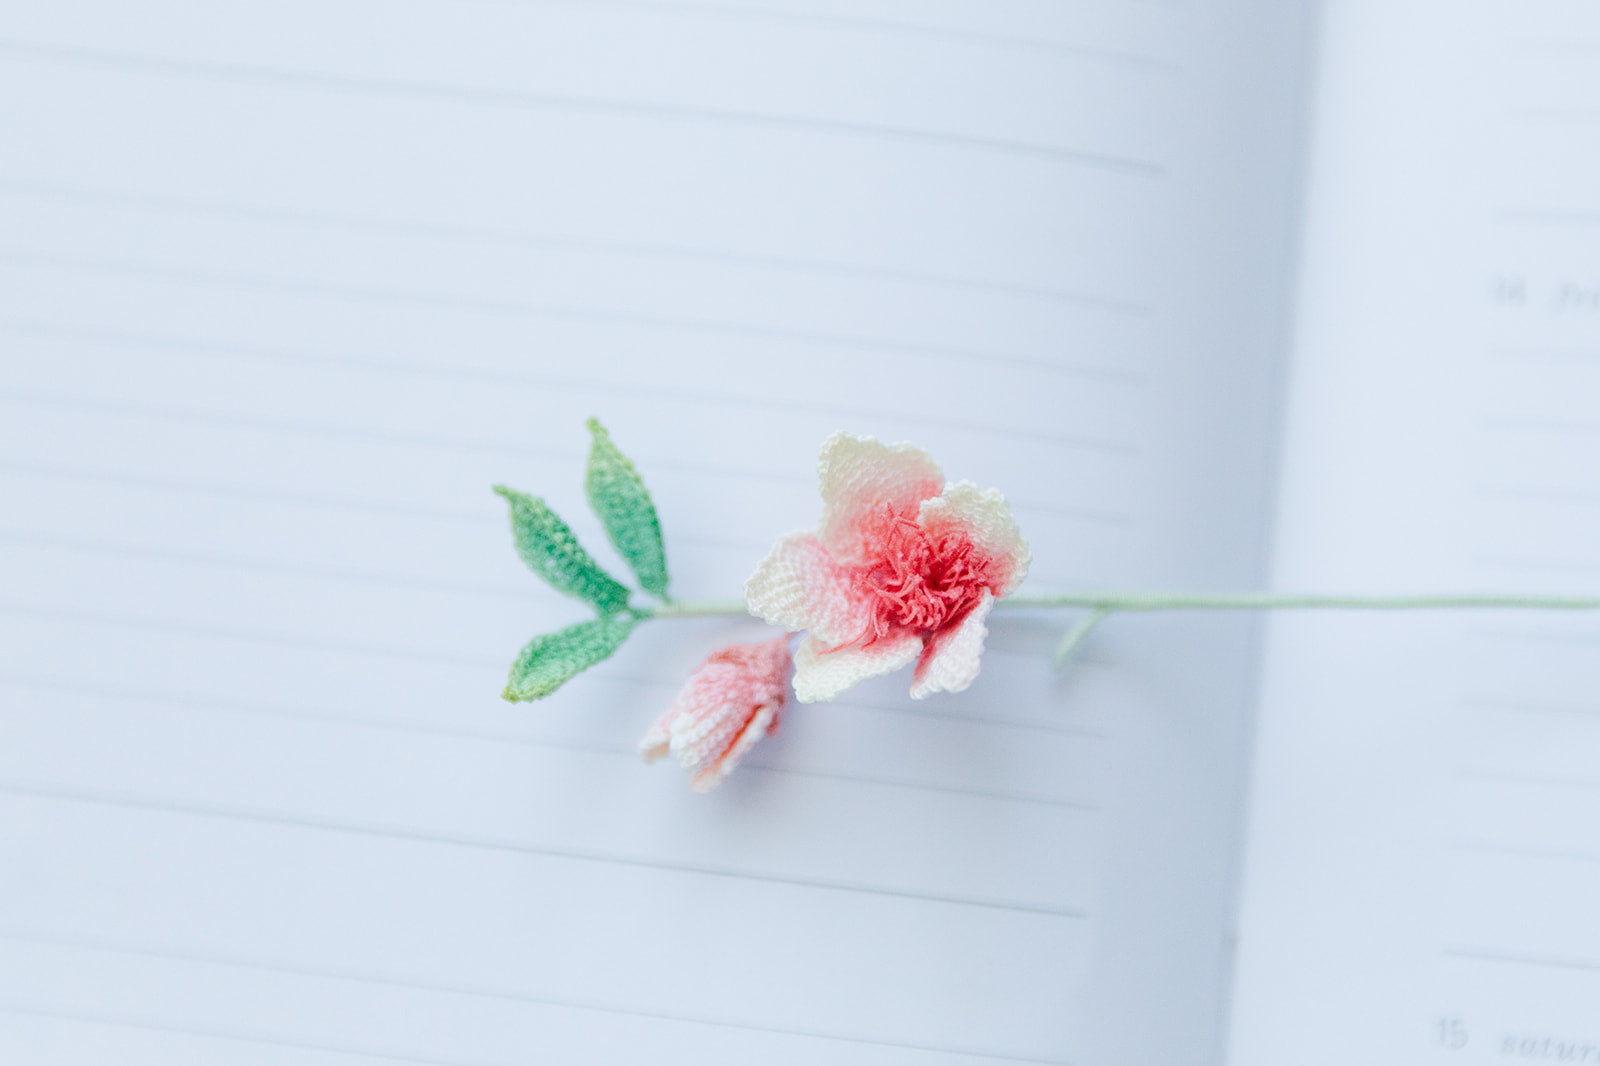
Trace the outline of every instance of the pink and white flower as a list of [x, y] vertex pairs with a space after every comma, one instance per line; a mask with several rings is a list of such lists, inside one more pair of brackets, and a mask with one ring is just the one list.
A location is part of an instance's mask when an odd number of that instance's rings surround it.
[[824, 442], [818, 467], [823, 510], [818, 530], [782, 537], [744, 586], [750, 612], [787, 629], [808, 631], [795, 655], [794, 692], [801, 703], [834, 699], [860, 681], [916, 663], [910, 696], [920, 699], [937, 692], [964, 690], [978, 675], [988, 615], [994, 603], [1014, 590], [1025, 576], [1031, 556], [1002, 494], [963, 480], [947, 484], [938, 465], [921, 449], [837, 433]]
[[775, 731], [786, 700], [788, 675], [791, 664], [788, 636], [762, 643], [730, 645], [713, 653], [697, 667], [670, 707], [640, 740], [639, 751], [647, 763], [671, 753], [683, 768], [692, 774], [690, 785], [695, 791], [706, 792], [717, 785], [760, 738]]

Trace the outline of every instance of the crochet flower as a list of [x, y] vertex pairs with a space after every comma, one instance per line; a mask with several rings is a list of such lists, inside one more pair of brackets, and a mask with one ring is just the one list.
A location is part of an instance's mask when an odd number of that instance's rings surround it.
[[758, 739], [775, 731], [786, 700], [788, 674], [791, 664], [787, 635], [764, 643], [730, 645], [711, 654], [697, 667], [670, 707], [645, 734], [638, 745], [641, 756], [649, 763], [671, 752], [691, 776], [691, 788], [703, 794], [718, 784], [733, 768]]
[[795, 694], [802, 703], [833, 699], [860, 681], [916, 663], [910, 695], [919, 699], [940, 691], [962, 691], [977, 677], [988, 615], [995, 601], [1011, 593], [1025, 576], [1030, 554], [1002, 494], [963, 480], [947, 484], [939, 467], [920, 449], [837, 433], [824, 442], [819, 464], [823, 512], [817, 532], [795, 533], [780, 539], [744, 586], [750, 613], [806, 634], [795, 655]]

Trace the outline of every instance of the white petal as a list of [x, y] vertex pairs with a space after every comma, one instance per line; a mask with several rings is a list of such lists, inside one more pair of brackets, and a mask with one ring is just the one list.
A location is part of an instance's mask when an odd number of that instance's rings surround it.
[[690, 683], [677, 693], [669, 706], [655, 721], [641, 738], [637, 750], [643, 760], [647, 763], [653, 762], [667, 754], [669, 750], [673, 723], [693, 705], [694, 683], [692, 677]]
[[836, 433], [824, 442], [819, 462], [819, 478], [824, 507], [818, 535], [837, 561], [846, 564], [868, 563], [867, 552], [870, 542], [864, 526], [881, 514], [886, 505], [906, 514], [914, 514], [922, 501], [935, 497], [945, 485], [941, 469], [926, 452], [907, 443], [888, 445], [874, 439]]
[[668, 753], [670, 744], [670, 729], [664, 721], [658, 721], [644, 735], [639, 742], [637, 750], [644, 762], [648, 763], [656, 761]]
[[832, 700], [861, 681], [897, 670], [915, 661], [922, 651], [922, 639], [914, 634], [876, 642], [868, 648], [850, 646], [835, 648], [809, 633], [799, 646], [794, 658], [796, 669], [793, 686], [797, 699], [804, 703]]
[[981, 600], [959, 625], [936, 636], [931, 642], [922, 660], [918, 663], [910, 693], [912, 699], [921, 699], [941, 691], [958, 692], [968, 687], [979, 674], [981, 653], [987, 633], [986, 620], [994, 604], [994, 596], [986, 590]]
[[846, 643], [863, 634], [869, 621], [868, 602], [854, 595], [847, 572], [839, 567], [814, 533], [796, 533], [780, 539], [744, 585], [749, 612], [792, 631], [809, 630], [830, 644]]
[[983, 490], [970, 481], [958, 481], [947, 486], [941, 495], [922, 503], [918, 522], [935, 537], [946, 531], [961, 531], [967, 535], [981, 554], [997, 562], [1004, 579], [995, 590], [996, 597], [1004, 597], [1016, 588], [1026, 575], [1030, 560], [1030, 552], [1002, 494], [994, 489]]

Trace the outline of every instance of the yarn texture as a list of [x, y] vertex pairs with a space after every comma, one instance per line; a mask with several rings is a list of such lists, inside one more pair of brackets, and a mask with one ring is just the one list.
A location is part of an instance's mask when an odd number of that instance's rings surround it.
[[795, 655], [794, 693], [802, 703], [834, 699], [861, 681], [915, 663], [911, 696], [920, 699], [938, 692], [963, 690], [978, 676], [988, 614], [996, 601], [1012, 592], [1026, 576], [1030, 552], [1002, 495], [964, 480], [947, 484], [938, 465], [919, 448], [837, 433], [824, 442], [818, 467], [823, 510], [817, 530], [782, 537], [745, 584], [749, 612], [788, 629], [807, 631]]
[[616, 446], [598, 420], [590, 419], [587, 424], [591, 434], [591, 447], [585, 474], [585, 492], [591, 509], [601, 521], [612, 544], [632, 569], [642, 589], [659, 598], [667, 598], [668, 577], [659, 518], [649, 492], [634, 465]]
[[554, 633], [537, 636], [525, 645], [514, 662], [502, 698], [514, 702], [544, 698], [580, 672], [607, 658], [620, 647], [638, 622], [638, 616], [626, 613], [575, 624]]
[[612, 614], [627, 608], [630, 595], [628, 588], [611, 577], [585, 550], [565, 522], [541, 499], [497, 485], [495, 491], [509, 502], [515, 548], [527, 566], [556, 590], [586, 601], [601, 615]]
[[697, 792], [707, 792], [723, 780], [758, 739], [775, 731], [786, 700], [787, 682], [791, 661], [788, 636], [761, 643], [730, 645], [712, 653], [697, 667], [670, 707], [645, 734], [638, 747], [647, 763], [670, 753], [691, 776], [690, 785]]
[[553, 588], [588, 604], [595, 617], [529, 640], [514, 662], [502, 697], [513, 702], [546, 698], [575, 675], [609, 658], [645, 621], [755, 615], [788, 631], [804, 633], [791, 657], [789, 636], [761, 643], [729, 645], [707, 657], [639, 744], [646, 761], [672, 754], [703, 793], [718, 784], [760, 738], [774, 731], [786, 702], [791, 666], [793, 692], [801, 703], [835, 699], [863, 680], [912, 666], [911, 698], [964, 690], [977, 678], [993, 609], [1076, 610], [1082, 615], [1060, 638], [1050, 663], [1063, 670], [1100, 624], [1117, 613], [1153, 611], [1327, 609], [1375, 610], [1506, 609], [1600, 611], [1600, 596], [1459, 593], [1392, 595], [1076, 591], [1013, 597], [1027, 572], [1031, 555], [1002, 494], [967, 481], [946, 482], [940, 467], [920, 448], [837, 432], [823, 443], [818, 468], [822, 508], [817, 529], [782, 536], [746, 582], [744, 601], [671, 598], [660, 521], [642, 476], [593, 418], [584, 486], [587, 502], [650, 602], [632, 603], [635, 590], [602, 568], [544, 500], [498, 485], [495, 490], [509, 505], [514, 546], [526, 565]]

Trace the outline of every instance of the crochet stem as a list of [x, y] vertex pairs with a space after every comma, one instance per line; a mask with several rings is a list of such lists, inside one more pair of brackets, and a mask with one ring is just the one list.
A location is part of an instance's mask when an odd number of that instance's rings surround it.
[[1382, 610], [1430, 610], [1471, 608], [1585, 610], [1600, 609], [1600, 597], [1551, 596], [1524, 594], [1462, 594], [1387, 596], [1256, 593], [1223, 594], [1085, 593], [1008, 598], [995, 606], [1019, 608], [1049, 608], [1072, 607], [1118, 611], [1325, 609]]
[[[1536, 610], [1600, 610], [1600, 597], [1553, 596], [1521, 594], [1476, 594], [1377, 596], [1259, 593], [1205, 594], [1122, 593], [1102, 592], [1010, 597], [996, 604], [996, 609], [1044, 609], [1077, 608], [1097, 612], [1096, 622], [1108, 614], [1120, 611], [1334, 609], [1355, 610], [1531, 609]], [[673, 601], [651, 609], [649, 615], [658, 618], [683, 618], [746, 615], [748, 611], [742, 600], [719, 601]]]
[[644, 617], [665, 618], [691, 618], [725, 616], [749, 616], [749, 611], [744, 600], [701, 601], [673, 600], [642, 611]]
[[1057, 670], [1063, 670], [1070, 661], [1073, 655], [1099, 623], [1112, 612], [1107, 608], [1097, 607], [1085, 614], [1061, 639], [1051, 657], [1051, 666]]

